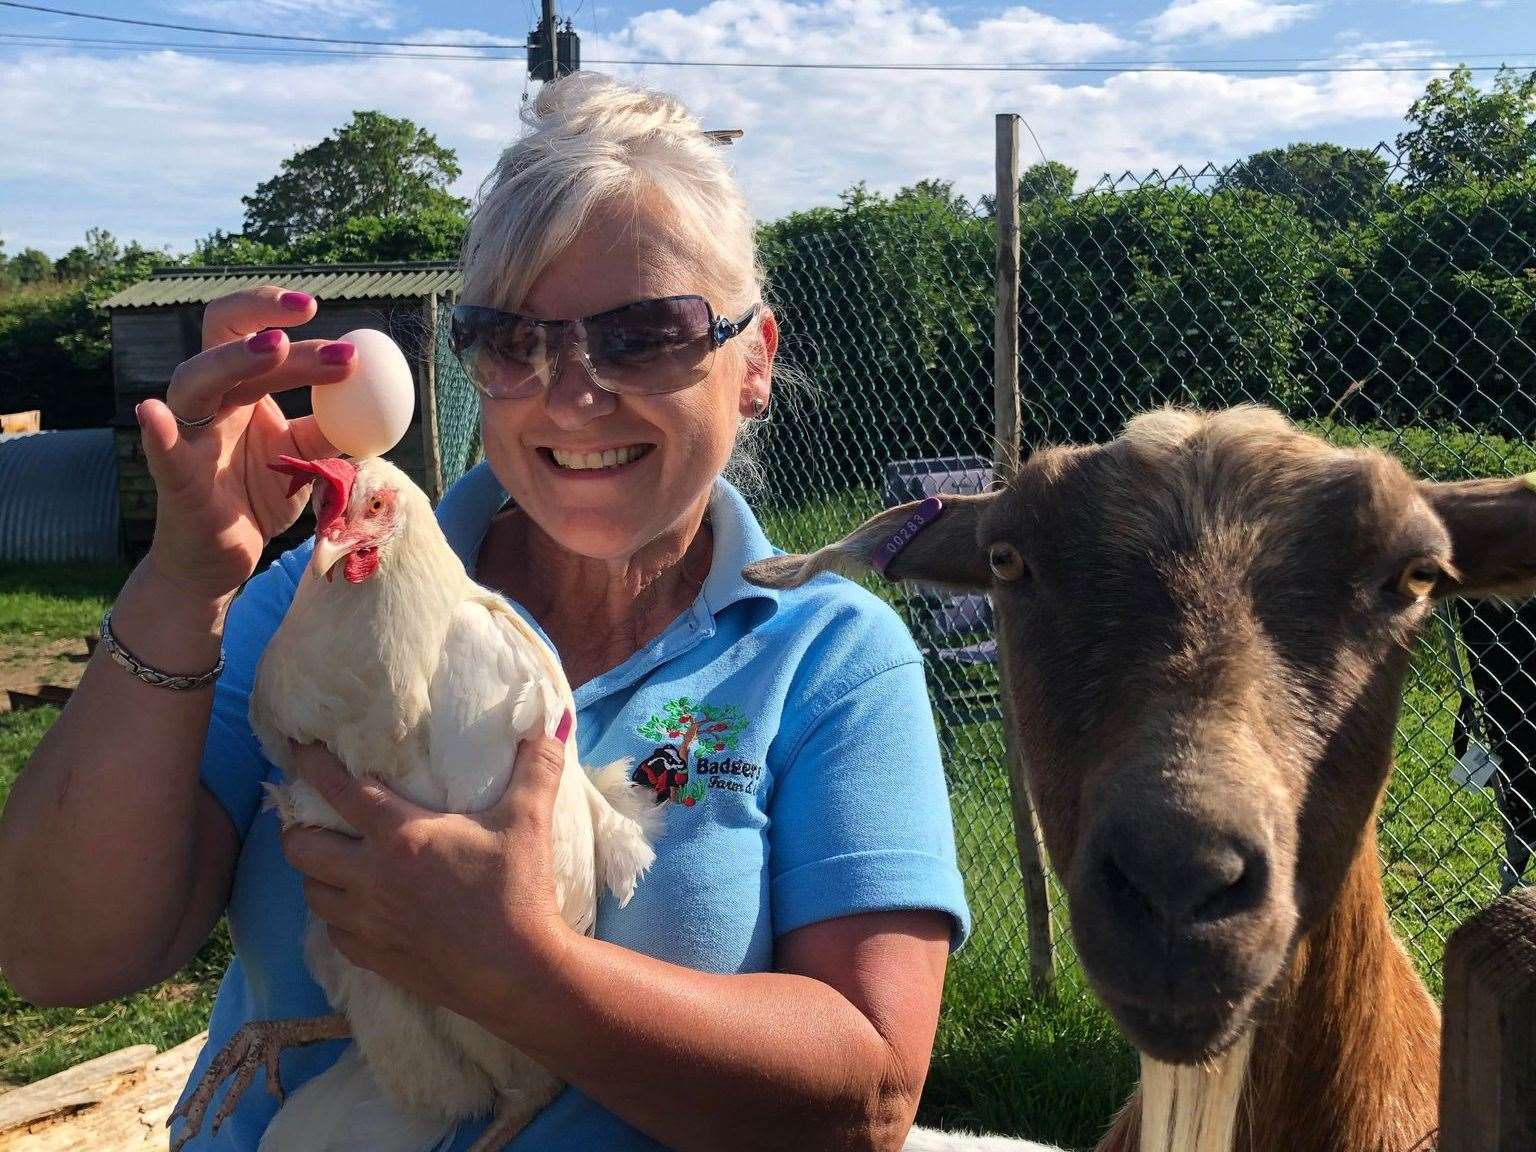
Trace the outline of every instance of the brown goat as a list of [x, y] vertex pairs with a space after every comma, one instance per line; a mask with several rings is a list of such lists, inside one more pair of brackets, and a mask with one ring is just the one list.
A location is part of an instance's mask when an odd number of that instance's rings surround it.
[[[751, 579], [785, 588], [826, 570], [861, 571], [884, 548], [888, 577], [990, 592], [1031, 795], [1069, 903], [1074, 938], [1088, 981], [1143, 1057], [1143, 1082], [1099, 1149], [1232, 1147], [1247, 1152], [1410, 1152], [1436, 1129], [1438, 1011], [1389, 926], [1376, 850], [1375, 815], [1390, 773], [1393, 736], [1416, 635], [1435, 597], [1528, 593], [1536, 589], [1536, 493], [1522, 479], [1421, 484], [1384, 453], [1333, 448], [1267, 409], [1247, 407], [1209, 415], [1171, 409], [1137, 418], [1112, 444], [1038, 451], [1002, 491], [950, 498], [931, 525], [904, 530], [918, 506], [894, 508], [811, 556], [779, 556], [748, 569]], [[909, 541], [891, 558], [891, 538]]]

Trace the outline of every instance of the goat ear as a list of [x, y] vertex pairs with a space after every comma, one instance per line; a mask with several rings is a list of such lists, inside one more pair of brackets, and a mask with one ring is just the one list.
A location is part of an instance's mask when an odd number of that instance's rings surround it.
[[[991, 584], [989, 564], [976, 536], [980, 518], [999, 493], [942, 496], [942, 512], [915, 531], [886, 566], [883, 574], [892, 581], [904, 580], [968, 589], [984, 588]], [[781, 555], [753, 563], [743, 570], [743, 575], [755, 584], [782, 589], [800, 586], [821, 572], [834, 571], [853, 576], [876, 567], [877, 554], [911, 522], [926, 502], [915, 502], [891, 508], [866, 521], [844, 538], [807, 555]]]
[[1513, 479], [1487, 479], [1448, 483], [1422, 483], [1419, 488], [1451, 536], [1453, 572], [1441, 580], [1434, 590], [1436, 596], [1462, 596], [1476, 598], [1499, 595], [1521, 598], [1536, 593], [1536, 473]]

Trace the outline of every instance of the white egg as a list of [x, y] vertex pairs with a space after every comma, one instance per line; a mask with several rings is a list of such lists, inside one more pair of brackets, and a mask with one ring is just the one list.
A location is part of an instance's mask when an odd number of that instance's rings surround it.
[[311, 388], [312, 409], [321, 433], [341, 452], [356, 458], [381, 456], [397, 444], [410, 426], [415, 406], [416, 393], [411, 369], [402, 351], [387, 334], [363, 327], [338, 338], [356, 346], [357, 367], [346, 380]]

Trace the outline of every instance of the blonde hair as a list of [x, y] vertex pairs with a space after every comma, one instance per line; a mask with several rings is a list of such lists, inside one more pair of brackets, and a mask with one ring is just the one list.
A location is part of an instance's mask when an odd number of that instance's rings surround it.
[[[464, 301], [517, 311], [541, 274], [559, 259], [594, 211], [628, 211], [632, 216], [659, 197], [669, 211], [648, 215], [664, 246], [692, 272], [689, 290], [705, 295], [723, 315], [734, 319], [763, 298], [764, 277], [756, 253], [754, 219], [717, 143], [706, 135], [697, 119], [674, 97], [590, 72], [576, 72], [544, 85], [522, 115], [527, 132], [504, 151], [480, 188], [461, 254]], [[757, 324], [722, 350], [760, 366], [767, 354]], [[743, 448], [756, 428], [750, 420], [741, 424], [731, 471], [749, 482], [755, 470]]]
[[557, 259], [595, 209], [637, 211], [645, 200], [658, 194], [671, 211], [654, 222], [680, 256], [692, 264], [701, 288], [726, 315], [738, 314], [761, 297], [762, 275], [756, 259], [753, 217], [717, 143], [707, 136], [694, 116], [673, 97], [589, 72], [576, 72], [545, 85], [522, 117], [529, 131], [504, 151], [481, 188], [462, 251], [465, 300], [516, 310], [540, 275]]

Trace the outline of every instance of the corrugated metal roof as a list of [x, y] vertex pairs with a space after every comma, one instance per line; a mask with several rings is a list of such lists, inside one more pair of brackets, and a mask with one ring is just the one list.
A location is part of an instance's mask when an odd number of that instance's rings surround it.
[[132, 285], [107, 298], [99, 306], [110, 309], [206, 303], [233, 290], [268, 283], [279, 283], [288, 289], [306, 292], [323, 300], [350, 300], [421, 297], [431, 293], [458, 293], [463, 282], [456, 263], [442, 261], [310, 265], [254, 265], [193, 268], [156, 268], [149, 278]]
[[14, 561], [117, 560], [120, 553], [118, 478], [111, 428], [44, 431], [0, 439], [0, 560]]

